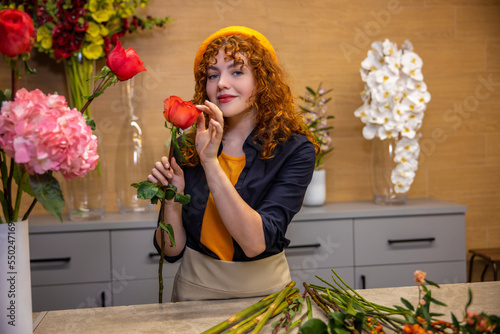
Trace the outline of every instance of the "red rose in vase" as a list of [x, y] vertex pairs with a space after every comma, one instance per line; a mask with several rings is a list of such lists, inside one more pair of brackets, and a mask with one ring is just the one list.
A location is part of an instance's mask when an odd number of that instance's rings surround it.
[[140, 58], [136, 51], [131, 47], [126, 50], [122, 47], [120, 41], [117, 41], [116, 47], [111, 51], [107, 57], [107, 65], [111, 70], [117, 76], [120, 81], [125, 81], [131, 78], [141, 71], [146, 71]]
[[171, 96], [164, 101], [164, 116], [167, 121], [171, 123], [175, 126], [181, 129], [187, 129], [195, 123], [199, 116], [201, 112], [192, 102], [188, 101], [184, 101], [180, 98], [176, 96]]
[[24, 53], [30, 52], [35, 41], [36, 35], [32, 19], [28, 14], [22, 11], [14, 9], [5, 9], [0, 12], [0, 53], [1, 53], [9, 57], [14, 57]]

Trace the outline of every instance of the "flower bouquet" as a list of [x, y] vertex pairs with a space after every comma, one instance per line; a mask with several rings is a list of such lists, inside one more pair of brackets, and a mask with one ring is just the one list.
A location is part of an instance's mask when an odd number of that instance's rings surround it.
[[[3, 186], [0, 196], [5, 222], [14, 222], [18, 220], [21, 203], [22, 193], [26, 192], [35, 198], [22, 219], [26, 220], [38, 200], [47, 211], [62, 220], [61, 212], [64, 207], [64, 200], [57, 180], [52, 176], [52, 172], [60, 172], [67, 181], [76, 177], [83, 177], [98, 165], [97, 144], [97, 138], [92, 132], [92, 122], [82, 116], [94, 99], [103, 93], [106, 88], [118, 81], [128, 80], [138, 73], [145, 70], [142, 62], [133, 48], [124, 51], [118, 40], [116, 47], [111, 51], [99, 76], [95, 77], [96, 87], [80, 110], [68, 107], [65, 97], [54, 94], [46, 95], [37, 89], [31, 92], [24, 89], [17, 91], [17, 79], [19, 75], [18, 64], [19, 59], [28, 59], [34, 40], [34, 27], [30, 17], [26, 13], [16, 9], [5, 9], [0, 11], [0, 33], [4, 33], [0, 45], [0, 50], [7, 58], [12, 70], [12, 89], [1, 92], [0, 96], [2, 104], [0, 114], [1, 173]], [[16, 196], [13, 196], [12, 181], [17, 185]]]
[[[68, 90], [68, 105], [82, 111], [86, 121], [95, 131], [95, 123], [92, 118], [91, 111], [88, 98], [96, 91], [102, 91], [101, 87], [93, 87], [94, 82], [91, 78], [99, 74], [95, 71], [96, 62], [106, 57], [116, 45], [120, 45], [120, 38], [127, 34], [163, 26], [171, 19], [167, 18], [143, 17], [138, 14], [139, 8], [147, 7], [149, 0], [92, 0], [88, 1], [76, 0], [18, 0], [16, 1], [0, 1], [0, 7], [18, 7], [32, 17], [37, 30], [34, 48], [41, 53], [47, 54], [57, 62], [64, 65]], [[98, 166], [94, 172], [88, 173], [84, 179], [74, 179], [66, 184], [67, 204], [70, 220], [79, 220], [100, 219], [104, 215], [106, 202], [105, 157], [101, 155]]]
[[[92, 92], [91, 81], [95, 61], [105, 58], [124, 35], [146, 29], [151, 29], [156, 26], [162, 26], [169, 21], [169, 17], [159, 18], [148, 16], [144, 18], [138, 15], [137, 8], [148, 6], [148, 0], [92, 0], [88, 1], [76, 0], [45, 0], [41, 1], [26, 0], [13, 2], [24, 6], [24, 10], [33, 18], [37, 30], [35, 47], [39, 52], [47, 54], [58, 62], [62, 61], [65, 65], [71, 94], [72, 106], [81, 110]], [[90, 109], [85, 109], [85, 119], [91, 119]]]
[[406, 41], [399, 50], [396, 44], [386, 39], [384, 42], [377, 41], [372, 44], [372, 49], [368, 51], [367, 58], [361, 62], [361, 77], [366, 86], [360, 95], [364, 103], [353, 113], [365, 124], [362, 134], [368, 141], [378, 137], [381, 141], [390, 140], [396, 140], [395, 153], [393, 159], [396, 166], [392, 171], [390, 178], [396, 193], [406, 193], [413, 181], [418, 165], [417, 161], [420, 150], [418, 142], [420, 136], [418, 132], [421, 126], [427, 104], [431, 97], [423, 80], [422, 69], [423, 61], [414, 51], [410, 41]]

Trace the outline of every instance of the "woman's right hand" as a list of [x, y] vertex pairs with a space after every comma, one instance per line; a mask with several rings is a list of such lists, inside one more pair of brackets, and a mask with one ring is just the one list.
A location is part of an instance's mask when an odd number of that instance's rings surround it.
[[155, 183], [159, 183], [165, 186], [169, 184], [173, 185], [177, 188], [177, 192], [183, 194], [185, 185], [183, 171], [177, 163], [173, 156], [169, 164], [168, 157], [163, 156], [160, 161], [157, 161], [154, 166], [151, 173], [147, 178], [149, 182]]

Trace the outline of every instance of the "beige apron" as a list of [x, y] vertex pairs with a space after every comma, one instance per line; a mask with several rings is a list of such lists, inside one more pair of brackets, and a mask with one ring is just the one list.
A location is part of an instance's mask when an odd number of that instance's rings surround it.
[[285, 257], [284, 251], [280, 253], [260, 260], [243, 262], [235, 262], [218, 260], [186, 247], [180, 266], [174, 281], [172, 296], [172, 302], [199, 300], [242, 298], [268, 295], [283, 289], [291, 280], [288, 264]]

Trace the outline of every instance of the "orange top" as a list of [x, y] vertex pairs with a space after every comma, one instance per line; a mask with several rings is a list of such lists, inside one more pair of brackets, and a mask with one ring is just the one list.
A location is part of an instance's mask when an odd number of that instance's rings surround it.
[[[220, 260], [229, 261], [233, 260], [234, 249], [232, 236], [230, 234], [227, 230], [220, 216], [211, 193], [210, 194], [207, 203], [203, 219], [201, 233], [200, 242], [204, 245], [218, 256]], [[221, 153], [218, 158], [220, 165], [230, 180], [233, 186], [235, 185], [246, 163], [246, 157], [231, 157]]]
[[243, 26], [230, 26], [225, 28], [221, 29], [214, 33], [205, 40], [200, 46], [195, 57], [194, 66], [194, 73], [196, 73], [196, 70], [206, 50], [208, 45], [215, 39], [222, 36], [242, 35], [248, 37], [255, 37], [265, 49], [267, 49], [271, 55], [274, 61], [277, 63], [277, 57], [273, 47], [266, 37], [257, 31]]

